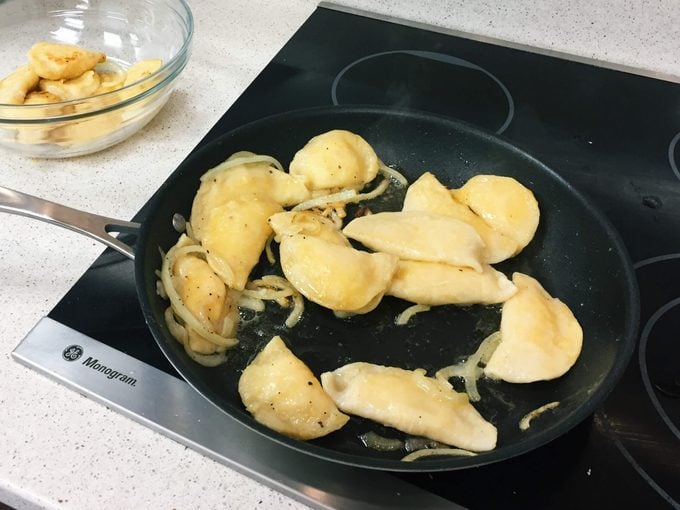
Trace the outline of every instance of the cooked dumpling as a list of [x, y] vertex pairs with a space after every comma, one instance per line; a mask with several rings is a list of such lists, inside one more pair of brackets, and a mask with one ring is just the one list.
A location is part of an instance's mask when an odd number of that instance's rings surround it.
[[[161, 59], [145, 59], [137, 62], [127, 69], [126, 76], [123, 84], [126, 88], [119, 94], [123, 97], [131, 97], [142, 93], [150, 89], [163, 79], [163, 74], [157, 75], [152, 79], [146, 79], [160, 69], [163, 63]], [[130, 86], [142, 80], [146, 80], [134, 86]]]
[[202, 230], [202, 245], [206, 250], [208, 264], [231, 289], [243, 290], [252, 269], [258, 262], [268, 238], [273, 233], [267, 220], [269, 216], [282, 210], [281, 206], [274, 201], [255, 198], [242, 198], [229, 201], [212, 210]]
[[309, 198], [310, 192], [305, 186], [302, 178], [292, 176], [273, 167], [266, 163], [256, 163], [239, 165], [220, 171], [214, 172], [210, 178], [203, 180], [193, 202], [191, 216], [191, 223], [195, 237], [200, 240], [203, 234], [203, 226], [214, 209], [233, 199], [253, 196], [274, 201], [284, 207], [294, 205]]
[[318, 380], [307, 366], [288, 349], [280, 337], [275, 336], [245, 369], [239, 380], [238, 390], [245, 407], [259, 423], [292, 438], [307, 440], [324, 436], [339, 429], [348, 421], [349, 417], [339, 411], [333, 401], [322, 388]]
[[50, 80], [67, 80], [79, 77], [85, 72], [94, 68], [96, 64], [104, 62], [106, 58], [104, 53], [91, 51], [77, 46], [45, 42], [40, 42], [31, 47], [28, 53], [29, 61], [32, 68], [40, 77]]
[[290, 174], [304, 177], [306, 186], [311, 190], [342, 188], [360, 188], [375, 178], [379, 169], [378, 159], [373, 149], [361, 136], [345, 130], [333, 130], [312, 138], [305, 146], [296, 153], [289, 167]]
[[94, 69], [98, 75], [100, 80], [100, 86], [96, 93], [100, 94], [116, 90], [124, 86], [127, 75], [125, 69], [113, 61], [108, 60], [103, 63], [97, 65]]
[[446, 263], [459, 266], [470, 267], [481, 272], [481, 259], [484, 243], [473, 227], [452, 217], [419, 211], [406, 211], [402, 212], [384, 212], [355, 218], [342, 230], [345, 235], [360, 242], [373, 250], [394, 254], [402, 259]]
[[51, 93], [65, 100], [71, 100], [89, 97], [95, 94], [99, 88], [101, 83], [99, 75], [95, 71], [90, 70], [75, 78], [66, 80], [51, 80], [41, 79], [39, 83], [39, 89]]
[[[62, 99], [50, 93], [36, 90], [28, 93], [25, 98], [24, 105], [34, 105], [39, 104], [44, 105], [40, 113], [45, 116], [57, 116], [69, 112], [72, 108], [68, 106], [59, 105], [55, 106], [47, 106], [47, 105], [61, 102]], [[42, 126], [26, 126], [17, 127], [17, 140], [21, 143], [44, 143], [48, 138], [53, 129], [50, 127], [46, 128]], [[34, 117], [36, 113], [24, 112], [28, 116]]]
[[331, 220], [314, 211], [304, 210], [302, 211], [295, 211], [283, 212], [272, 215], [269, 219], [269, 223], [280, 240], [283, 236], [302, 235], [312, 236], [323, 239], [329, 242], [343, 246], [351, 246], [348, 240]]
[[59, 102], [63, 100], [62, 98], [52, 93], [44, 91], [32, 91], [27, 94], [24, 101], [24, 104], [44, 104], [55, 103]]
[[538, 226], [540, 214], [538, 204], [532, 192], [513, 178], [493, 175], [477, 175], [468, 180], [461, 188], [451, 191], [453, 198], [466, 205], [494, 229], [517, 242], [518, 246], [517, 252], [521, 251], [532, 239]]
[[[225, 285], [204, 260], [192, 254], [178, 257], [172, 269], [174, 286], [186, 307], [200, 322], [208, 324], [210, 329], [225, 337], [235, 336], [238, 317], [237, 307]], [[190, 350], [200, 354], [214, 354], [218, 349], [217, 345], [203, 338], [197, 332], [186, 326]]]
[[582, 329], [570, 309], [558, 299], [551, 297], [535, 279], [520, 273], [513, 273], [513, 281], [519, 291], [503, 305], [500, 330], [501, 341], [485, 368], [485, 374], [489, 377], [503, 380], [513, 383], [526, 383], [560, 377], [570, 369], [576, 361], [581, 351], [583, 336]]
[[36, 87], [39, 81], [39, 77], [28, 64], [19, 68], [9, 75], [0, 81], [0, 104], [15, 104], [19, 105], [24, 103], [25, 98], [29, 91]]
[[84, 142], [102, 137], [114, 131], [120, 127], [122, 120], [121, 113], [113, 111], [108, 113], [83, 119], [82, 121], [66, 124], [52, 130], [49, 134], [49, 142], [66, 146]]
[[124, 78], [124, 86], [128, 86], [149, 76], [162, 67], [162, 60], [158, 59], [145, 59], [135, 63], [128, 69]]
[[413, 371], [359, 362], [346, 365], [332, 372], [322, 373], [321, 380], [323, 387], [341, 410], [349, 414], [360, 416], [397, 429], [408, 434], [425, 437], [471, 451], [487, 451], [495, 448], [498, 430], [481, 416], [470, 403], [466, 394], [456, 392], [448, 382], [427, 377], [423, 368]]
[[502, 303], [516, 293], [516, 287], [505, 275], [486, 264], [482, 266], [482, 272], [478, 272], [473, 269], [438, 263], [400, 260], [395, 273], [386, 294], [419, 304], [426, 305], [435, 305], [454, 304], [461, 305]]
[[518, 251], [517, 242], [493, 229], [467, 206], [455, 200], [447, 188], [437, 180], [433, 174], [426, 172], [407, 189], [402, 211], [423, 211], [453, 217], [470, 225], [476, 230], [485, 245], [481, 261], [492, 264], [508, 259]]
[[293, 211], [274, 214], [268, 220], [275, 232], [280, 243], [280, 260], [282, 269], [289, 282], [302, 294], [310, 300], [334, 311], [356, 314], [369, 312], [379, 304], [396, 268], [397, 257], [382, 253], [368, 253], [354, 249], [347, 239], [331, 220], [314, 211]]
[[322, 238], [308, 235], [283, 236], [280, 246], [280, 263], [285, 276], [292, 285], [309, 300], [332, 310], [355, 313], [365, 313], [376, 307], [389, 284], [397, 265], [397, 257], [384, 253], [369, 253], [335, 243]]

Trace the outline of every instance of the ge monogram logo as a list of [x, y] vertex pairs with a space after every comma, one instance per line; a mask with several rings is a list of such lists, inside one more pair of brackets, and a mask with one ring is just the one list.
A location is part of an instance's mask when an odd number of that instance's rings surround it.
[[78, 345], [73, 345], [66, 347], [62, 353], [62, 357], [67, 361], [74, 361], [80, 358], [84, 351], [82, 347]]

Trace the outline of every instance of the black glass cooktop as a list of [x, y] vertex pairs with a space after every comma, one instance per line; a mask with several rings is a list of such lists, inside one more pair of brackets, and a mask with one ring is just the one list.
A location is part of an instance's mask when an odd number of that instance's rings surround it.
[[[319, 8], [208, 133], [199, 147], [235, 127], [275, 113], [316, 106], [365, 104], [424, 110], [455, 118], [500, 134], [546, 163], [591, 199], [607, 215], [622, 235], [637, 270], [642, 303], [640, 341], [624, 378], [593, 416], [559, 439], [535, 451], [502, 463], [463, 471], [403, 476], [405, 480], [470, 508], [581, 508], [680, 507], [680, 310], [680, 85], [634, 75], [323, 8]], [[175, 376], [148, 331], [136, 299], [132, 262], [107, 249], [51, 313], [50, 317]], [[135, 218], [144, 220], [144, 209]]]

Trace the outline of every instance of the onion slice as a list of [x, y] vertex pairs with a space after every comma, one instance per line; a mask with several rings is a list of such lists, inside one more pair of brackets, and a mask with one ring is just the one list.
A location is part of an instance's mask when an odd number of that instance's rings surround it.
[[483, 370], [479, 367], [479, 363], [486, 364], [497, 347], [501, 339], [500, 331], [496, 331], [484, 339], [480, 344], [476, 352], [471, 355], [462, 363], [446, 367], [439, 370], [434, 376], [438, 379], [447, 380], [452, 377], [460, 377], [464, 379], [466, 392], [471, 402], [477, 402], [482, 399], [477, 388], [477, 381], [483, 374]]
[[179, 317], [186, 325], [206, 340], [218, 346], [227, 348], [232, 347], [238, 343], [237, 338], [227, 338], [217, 333], [212, 326], [206, 321], [202, 321], [193, 315], [189, 309], [185, 306], [181, 297], [175, 288], [172, 277], [172, 272], [176, 258], [193, 253], [201, 254], [205, 254], [205, 249], [198, 245], [186, 244], [182, 246], [182, 238], [177, 244], [170, 249], [163, 259], [161, 271], [161, 281], [166, 294], [170, 301], [173, 313]]
[[266, 275], [259, 279], [248, 282], [246, 288], [243, 292], [239, 301], [239, 306], [259, 312], [265, 309], [263, 301], [275, 301], [281, 306], [286, 307], [290, 307], [288, 298], [291, 298], [293, 302], [293, 307], [285, 322], [286, 327], [291, 328], [295, 326], [299, 321], [304, 310], [304, 301], [301, 294], [297, 291], [289, 281], [283, 277], [275, 275]]
[[201, 182], [203, 182], [212, 178], [217, 174], [237, 166], [260, 163], [267, 163], [274, 167], [279, 171], [283, 171], [283, 168], [280, 162], [276, 159], [267, 155], [263, 155], [251, 154], [253, 155], [239, 156], [228, 159], [220, 164], [204, 173], [200, 178]]
[[382, 175], [387, 178], [391, 179], [395, 181], [399, 187], [404, 187], [408, 186], [408, 181], [405, 176], [395, 169], [388, 166], [381, 161], [379, 163], [379, 170]]
[[520, 420], [519, 424], [519, 428], [521, 431], [525, 431], [529, 429], [531, 421], [538, 416], [549, 410], [553, 409], [560, 405], [560, 401], [553, 401], [542, 406], [528, 413]]
[[292, 211], [298, 211], [316, 208], [325, 208], [333, 204], [348, 203], [355, 203], [360, 201], [373, 199], [385, 192], [389, 185], [389, 179], [383, 179], [372, 191], [365, 193], [358, 193], [353, 189], [349, 189], [327, 195], [321, 196], [302, 202], [293, 208]]
[[426, 305], [419, 304], [415, 304], [407, 308], [398, 315], [395, 319], [395, 325], [406, 325], [413, 316], [419, 313], [425, 312], [431, 310], [430, 306]]
[[409, 462], [425, 457], [434, 456], [473, 456], [477, 455], [476, 453], [462, 449], [448, 448], [435, 448], [431, 449], [426, 449], [418, 450], [407, 455], [401, 459], [402, 461]]

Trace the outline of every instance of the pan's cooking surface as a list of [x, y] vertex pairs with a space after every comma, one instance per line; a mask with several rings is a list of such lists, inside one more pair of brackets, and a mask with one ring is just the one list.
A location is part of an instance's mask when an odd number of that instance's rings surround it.
[[[196, 389], [229, 414], [273, 438], [314, 455], [363, 467], [407, 471], [463, 468], [509, 458], [553, 439], [587, 416], [621, 372], [631, 352], [637, 324], [637, 292], [631, 266], [614, 230], [573, 188], [537, 160], [495, 137], [451, 120], [424, 114], [369, 108], [335, 107], [287, 113], [257, 121], [229, 133], [189, 157], [154, 197], [140, 237], [136, 260], [143, 309], [151, 314], [150, 328], [177, 369]], [[500, 266], [509, 274], [517, 270], [534, 276], [551, 292], [570, 306], [584, 329], [585, 344], [578, 363], [566, 376], [556, 381], [530, 385], [482, 384], [483, 398], [477, 408], [500, 429], [497, 449], [474, 457], [457, 457], [414, 463], [399, 462], [402, 453], [385, 454], [364, 447], [357, 436], [372, 429], [395, 438], [396, 433], [355, 418], [347, 427], [314, 442], [291, 441], [256, 424], [243, 407], [237, 391], [239, 374], [269, 338], [279, 333], [317, 375], [356, 360], [410, 369], [425, 368], [430, 374], [474, 352], [482, 339], [500, 326], [499, 312], [481, 307], [442, 307], [416, 317], [410, 327], [395, 326], [394, 317], [410, 304], [390, 298], [370, 314], [342, 321], [326, 310], [309, 304], [300, 324], [290, 330], [281, 327], [282, 313], [272, 321], [266, 316], [239, 331], [240, 345], [231, 352], [225, 365], [211, 369], [195, 365], [169, 333], [162, 316], [169, 303], [156, 295], [155, 272], [159, 267], [158, 246], [167, 251], [178, 237], [169, 220], [176, 211], [188, 217], [201, 172], [218, 164], [226, 155], [243, 149], [275, 156], [286, 165], [309, 138], [333, 128], [346, 129], [362, 135], [385, 161], [399, 166], [411, 183], [426, 170], [434, 171], [448, 187], [458, 187], [480, 171], [514, 177], [533, 190], [541, 209], [541, 222], [533, 242], [519, 255]], [[523, 415], [553, 400], [562, 404], [528, 434], [519, 431], [518, 424]], [[399, 209], [400, 200], [391, 209]]]
[[[659, 506], [662, 502], [680, 501], [678, 476], [680, 406], [677, 361], [678, 292], [673, 282], [680, 278], [680, 182], [679, 112], [668, 105], [679, 104], [680, 87], [670, 84], [319, 9], [207, 136], [206, 142], [237, 126], [268, 115], [311, 106], [360, 103], [405, 106], [446, 115], [503, 135], [528, 150], [594, 201], [619, 230], [637, 267], [642, 302], [641, 340], [620, 385], [589, 419], [562, 437], [530, 453], [494, 465], [451, 473], [401, 475], [410, 481], [469, 507], [514, 506], [596, 507], [607, 504]], [[173, 374], [147, 331], [136, 299], [132, 264], [107, 251], [50, 316]], [[103, 285], [117, 306], [108, 306], [95, 299]], [[622, 302], [616, 292], [602, 296], [608, 306]], [[538, 199], [550, 203], [551, 196]], [[342, 49], [334, 42], [343, 39]]]

